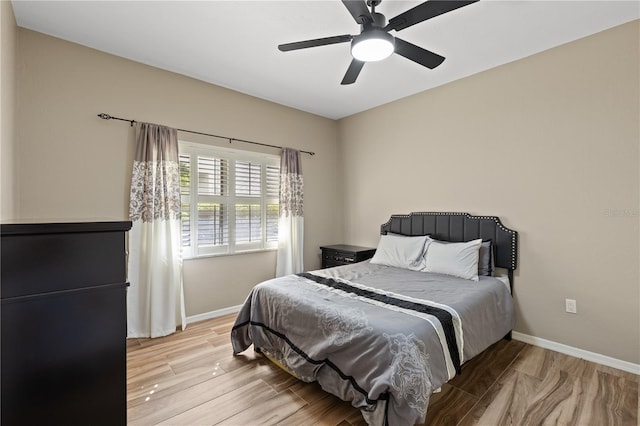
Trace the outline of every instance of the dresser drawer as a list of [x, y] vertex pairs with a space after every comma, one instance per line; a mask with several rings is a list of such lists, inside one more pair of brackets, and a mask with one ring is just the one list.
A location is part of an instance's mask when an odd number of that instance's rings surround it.
[[2, 299], [57, 291], [72, 290], [87, 287], [118, 283], [123, 283], [126, 279], [125, 243], [124, 232], [112, 232], [29, 235], [2, 235], [2, 258], [1, 278], [2, 286]]

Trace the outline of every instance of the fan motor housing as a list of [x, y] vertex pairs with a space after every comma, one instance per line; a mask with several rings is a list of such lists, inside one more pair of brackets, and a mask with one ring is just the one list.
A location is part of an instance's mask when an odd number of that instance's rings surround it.
[[380, 13], [376, 12], [371, 14], [373, 19], [373, 26], [379, 27], [383, 28], [386, 24], [386, 19], [384, 15]]

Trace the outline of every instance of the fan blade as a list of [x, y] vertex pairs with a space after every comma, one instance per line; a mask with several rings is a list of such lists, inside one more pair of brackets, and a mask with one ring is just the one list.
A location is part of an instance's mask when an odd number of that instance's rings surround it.
[[403, 40], [396, 37], [395, 40], [395, 53], [396, 53], [402, 56], [428, 68], [433, 69], [440, 65], [445, 59], [444, 57]]
[[364, 62], [359, 60], [353, 59], [341, 83], [342, 85], [346, 85], [351, 84], [355, 82], [364, 65]]
[[282, 44], [277, 47], [281, 51], [288, 51], [333, 44], [347, 42], [351, 41], [353, 37], [352, 35], [341, 35], [337, 36], [322, 38], [290, 43]]
[[358, 24], [365, 24], [373, 22], [373, 19], [365, 1], [363, 0], [342, 0], [342, 2]]
[[429, 0], [389, 20], [388, 24], [384, 29], [387, 31], [392, 30], [399, 31], [416, 24], [440, 15], [479, 1], [480, 0], [462, 1], [436, 0]]

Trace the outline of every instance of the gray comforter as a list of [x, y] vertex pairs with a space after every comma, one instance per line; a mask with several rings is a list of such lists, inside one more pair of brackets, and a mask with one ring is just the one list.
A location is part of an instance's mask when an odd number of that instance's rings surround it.
[[[302, 381], [318, 381], [322, 388], [361, 409], [364, 419], [371, 425], [411, 425], [424, 421], [430, 395], [456, 374], [458, 364], [473, 357], [503, 337], [513, 328], [515, 320], [511, 296], [504, 283], [492, 277], [480, 277], [479, 283], [443, 275], [412, 271], [362, 262], [358, 264], [315, 271], [308, 277], [292, 275], [263, 282], [254, 288], [240, 311], [231, 334], [234, 353], [241, 353], [252, 344], [280, 363]], [[456, 336], [447, 338], [447, 330], [454, 330]], [[451, 318], [447, 326], [443, 320], [446, 316]], [[435, 309], [440, 315], [429, 314]]]

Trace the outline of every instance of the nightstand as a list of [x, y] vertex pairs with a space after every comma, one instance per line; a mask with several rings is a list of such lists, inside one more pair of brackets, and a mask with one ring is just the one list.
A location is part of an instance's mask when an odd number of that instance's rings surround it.
[[372, 257], [377, 249], [373, 248], [339, 244], [341, 245], [320, 246], [322, 253], [322, 269], [336, 266], [352, 264], [366, 260]]

